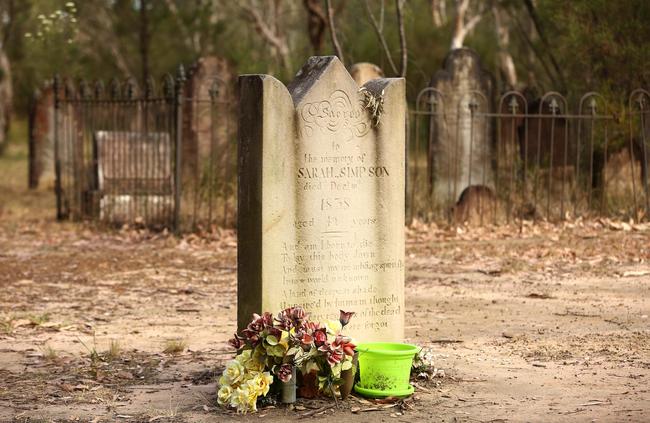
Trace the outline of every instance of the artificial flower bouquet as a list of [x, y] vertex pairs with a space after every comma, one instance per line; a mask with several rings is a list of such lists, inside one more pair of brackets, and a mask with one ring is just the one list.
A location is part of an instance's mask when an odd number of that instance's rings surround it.
[[339, 320], [322, 324], [309, 320], [306, 312], [300, 307], [292, 307], [279, 312], [276, 317], [267, 312], [260, 315], [254, 314], [251, 323], [229, 342], [237, 351], [236, 357], [228, 363], [219, 381], [218, 402], [221, 406], [233, 408], [242, 413], [256, 411], [259, 398], [267, 396], [273, 383], [277, 381], [288, 383], [300, 371], [302, 375], [317, 373], [317, 390], [326, 395], [336, 396], [335, 388], [343, 383], [341, 373], [352, 368], [355, 345], [349, 337], [344, 336], [341, 332], [354, 313], [341, 311]]

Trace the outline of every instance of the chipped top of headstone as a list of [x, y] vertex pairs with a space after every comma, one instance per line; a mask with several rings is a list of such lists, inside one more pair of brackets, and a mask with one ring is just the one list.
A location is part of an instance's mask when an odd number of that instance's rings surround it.
[[343, 81], [339, 80], [339, 84], [344, 85], [346, 77], [349, 83], [358, 89], [358, 86], [345, 67], [336, 56], [312, 56], [307, 61], [287, 87], [293, 99], [295, 106], [298, 106], [310, 91], [327, 75], [335, 72], [339, 73], [339, 78], [343, 78]]

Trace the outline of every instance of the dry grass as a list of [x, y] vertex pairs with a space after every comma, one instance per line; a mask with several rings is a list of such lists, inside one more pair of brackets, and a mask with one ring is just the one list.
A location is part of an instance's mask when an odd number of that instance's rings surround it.
[[187, 347], [187, 342], [183, 340], [177, 339], [167, 340], [164, 345], [163, 353], [171, 355], [178, 355], [182, 353]]
[[111, 361], [115, 360], [120, 358], [122, 353], [122, 348], [118, 340], [111, 340], [109, 344], [109, 347], [105, 355], [108, 360]]
[[50, 315], [47, 313], [43, 313], [41, 314], [28, 316], [28, 320], [32, 323], [31, 324], [35, 326], [39, 326], [44, 324], [50, 321]]
[[59, 355], [57, 351], [52, 347], [48, 345], [45, 345], [42, 349], [43, 357], [45, 360], [52, 361], [56, 361], [59, 357]]

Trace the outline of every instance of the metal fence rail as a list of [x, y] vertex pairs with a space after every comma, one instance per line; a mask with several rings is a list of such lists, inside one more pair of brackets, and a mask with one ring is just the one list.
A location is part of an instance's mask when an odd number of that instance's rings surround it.
[[410, 113], [410, 126], [407, 195], [407, 218], [429, 221], [492, 223], [505, 223], [517, 219], [539, 219], [558, 220], [573, 216], [607, 215], [640, 220], [650, 216], [650, 193], [648, 189], [648, 151], [650, 147], [650, 94], [644, 89], [635, 90], [631, 95], [623, 112], [612, 112], [606, 99], [598, 93], [590, 92], [576, 100], [572, 113], [570, 102], [558, 92], [549, 92], [537, 100], [529, 101], [519, 92], [511, 91], [502, 95], [494, 105], [480, 92], [461, 93], [457, 111], [446, 107], [444, 94], [433, 88], [426, 88], [420, 92]]
[[[208, 229], [213, 226], [230, 226], [234, 221], [235, 174], [232, 163], [235, 139], [231, 124], [232, 90], [216, 77], [188, 89], [182, 67], [176, 77], [165, 75], [159, 89], [151, 79], [142, 90], [132, 79], [121, 83], [114, 79], [106, 86], [100, 82], [89, 84], [83, 81], [73, 84], [68, 80], [54, 80], [54, 139], [57, 206], [58, 219], [93, 220], [119, 225], [132, 224], [178, 231]], [[221, 163], [224, 156], [229, 164]]]
[[[421, 90], [410, 110], [407, 174], [407, 219], [453, 223], [499, 224], [524, 219], [561, 220], [569, 217], [606, 215], [641, 220], [650, 217], [650, 194], [648, 168], [650, 153], [650, 92], [640, 89], [633, 91], [623, 106], [612, 112], [608, 99], [593, 91], [571, 101], [555, 91], [531, 101], [521, 93], [510, 90], [495, 101], [478, 91], [453, 92], [456, 106], [440, 91], [430, 87]], [[182, 67], [176, 78], [166, 74], [159, 88], [150, 80], [142, 90], [133, 80], [91, 83], [54, 79], [54, 148], [58, 218], [89, 219], [114, 224], [134, 224], [180, 231], [208, 229], [215, 226], [230, 227], [236, 222], [236, 97], [232, 86], [215, 76], [198, 80], [185, 77]]]

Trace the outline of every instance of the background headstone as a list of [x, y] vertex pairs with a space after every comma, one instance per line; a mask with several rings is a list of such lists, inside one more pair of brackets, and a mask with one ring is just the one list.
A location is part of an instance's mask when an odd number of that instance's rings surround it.
[[226, 60], [215, 56], [207, 56], [199, 59], [189, 70], [184, 93], [185, 98], [183, 116], [183, 149], [182, 153], [184, 174], [194, 179], [200, 176], [200, 170], [204, 167], [201, 162], [209, 159], [221, 170], [226, 164], [227, 159], [234, 163], [234, 158], [224, 153], [227, 149], [236, 128], [232, 90], [234, 83], [234, 72]]
[[238, 253], [238, 326], [242, 327], [249, 323], [252, 312], [275, 311], [297, 304], [302, 305], [316, 321], [338, 318], [340, 309], [357, 312], [347, 331], [359, 341], [399, 340], [403, 338], [404, 306], [404, 201], [405, 167], [405, 84], [403, 79], [378, 79], [365, 85], [367, 92], [383, 99], [383, 109], [378, 126], [374, 126], [364, 95], [337, 57], [312, 57], [288, 87], [269, 75], [245, 75], [240, 77]]
[[136, 132], [98, 131], [94, 136], [97, 161], [96, 179], [99, 196], [99, 210], [100, 220], [116, 223], [152, 223], [163, 222], [170, 217], [173, 212], [174, 175], [172, 168], [172, 149], [169, 133], [149, 133], [146, 137]]
[[[433, 187], [434, 200], [439, 204], [455, 204], [461, 197], [464, 190], [471, 186], [483, 186], [494, 189], [493, 151], [491, 119], [479, 114], [489, 112], [493, 85], [491, 76], [482, 68], [479, 57], [476, 52], [466, 48], [451, 50], [445, 59], [443, 66], [433, 77], [430, 86], [442, 92], [442, 112], [434, 115], [432, 125], [433, 134], [431, 155], [432, 159], [430, 174], [433, 180]], [[474, 118], [472, 119], [472, 106], [474, 110]]]
[[55, 176], [54, 171], [54, 94], [52, 84], [47, 84], [35, 94], [31, 104], [29, 120], [29, 188], [37, 188], [42, 181], [49, 185], [53, 185]]
[[384, 74], [381, 68], [374, 64], [366, 62], [362, 62], [354, 64], [350, 67], [350, 74], [357, 84], [357, 85], [362, 86], [367, 82], [376, 79], [383, 78]]

